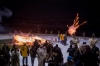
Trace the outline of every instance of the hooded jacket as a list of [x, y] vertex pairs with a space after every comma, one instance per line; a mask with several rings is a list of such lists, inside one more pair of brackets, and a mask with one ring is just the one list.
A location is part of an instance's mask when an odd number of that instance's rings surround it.
[[21, 54], [23, 57], [27, 57], [29, 54], [29, 48], [28, 47], [23, 45], [20, 50]]

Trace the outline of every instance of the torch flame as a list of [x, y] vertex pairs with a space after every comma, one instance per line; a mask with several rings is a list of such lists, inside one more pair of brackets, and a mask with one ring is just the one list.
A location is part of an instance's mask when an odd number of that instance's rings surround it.
[[21, 44], [25, 43], [29, 45], [33, 45], [33, 43], [35, 40], [36, 39], [41, 41], [40, 45], [41, 44], [44, 44], [46, 40], [37, 36], [32, 36], [34, 35], [30, 36], [30, 34], [26, 34], [22, 33], [24, 34], [19, 35], [21, 34], [13, 35], [14, 39], [14, 43], [18, 45], [23, 45]]
[[82, 25], [86, 23], [88, 21], [86, 21], [81, 24], [79, 24], [79, 21], [78, 12], [74, 21], [73, 25], [70, 26], [70, 28], [67, 24], [68, 30], [68, 32], [72, 37], [74, 33], [75, 35], [77, 28], [78, 28]]

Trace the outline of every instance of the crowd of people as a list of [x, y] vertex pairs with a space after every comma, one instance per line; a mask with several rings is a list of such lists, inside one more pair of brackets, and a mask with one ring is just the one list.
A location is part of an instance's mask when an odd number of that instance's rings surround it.
[[89, 43], [91, 44], [89, 44], [85, 42], [82, 43], [84, 44], [80, 44], [80, 42], [79, 38], [73, 37], [73, 38], [70, 42], [70, 46], [67, 51], [69, 54], [68, 59], [67, 57], [67, 62], [62, 65], [65, 66], [99, 66], [100, 58], [100, 54], [99, 49], [96, 45], [97, 41], [98, 42], [96, 38], [92, 37], [94, 38], [89, 39]]
[[50, 41], [45, 40], [47, 41], [43, 44], [39, 44], [42, 43], [38, 40], [35, 40], [35, 41], [31, 47], [30, 46], [29, 48], [25, 42], [20, 48], [14, 44], [12, 48], [10, 50], [10, 48], [5, 42], [4, 45], [5, 46], [1, 47], [0, 52], [0, 66], [20, 66], [20, 60], [21, 62], [20, 57], [21, 54], [22, 58], [22, 63], [23, 65], [21, 66], [28, 66], [28, 58], [29, 54], [31, 58], [31, 65], [34, 66], [34, 60], [37, 56], [38, 60], [38, 66], [45, 66], [45, 63], [48, 63], [48, 66], [52, 66], [53, 65], [57, 66], [61, 63], [63, 62], [63, 56], [61, 50], [58, 46], [57, 44], [54, 48], [53, 45]]
[[[9, 45], [8, 47], [6, 43], [3, 44], [5, 45], [1, 48], [0, 49], [0, 66], [20, 66], [20, 61], [21, 61], [19, 57], [20, 57], [21, 54], [22, 58], [22, 62], [23, 66], [28, 66], [28, 57], [30, 54], [31, 60], [30, 58], [31, 62], [31, 65], [34, 66], [34, 60], [37, 56], [38, 60], [38, 66], [45, 66], [45, 63], [48, 63], [48, 66], [99, 66], [100, 58], [99, 60], [100, 56], [99, 49], [100, 48], [96, 47], [96, 43], [98, 42], [93, 36], [93, 38], [89, 40], [90, 44], [88, 44], [85, 42], [82, 43], [84, 44], [80, 44], [80, 42], [79, 38], [75, 37], [72, 37], [74, 38], [70, 41], [70, 45], [68, 49], [69, 50], [65, 50], [68, 54], [69, 52], [69, 54], [67, 58], [65, 63], [62, 61], [64, 60], [63, 55], [61, 50], [62, 49], [58, 47], [58, 44], [56, 44], [53, 48], [53, 44], [50, 41], [46, 40], [47, 41], [43, 44], [42, 45], [40, 40], [35, 40], [35, 41], [31, 47], [27, 46], [27, 45], [25, 42], [20, 48], [14, 44], [12, 48], [10, 50]], [[62, 43], [64, 42], [65, 44], [65, 42], [61, 40], [58, 42], [62, 42], [60, 43], [65, 46], [66, 45]], [[67, 41], [67, 36], [66, 38], [66, 43]], [[62, 38], [61, 36], [60, 38]]]

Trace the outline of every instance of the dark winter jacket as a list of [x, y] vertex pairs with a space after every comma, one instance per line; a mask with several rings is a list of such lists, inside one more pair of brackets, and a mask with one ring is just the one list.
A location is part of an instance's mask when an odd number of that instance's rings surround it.
[[95, 52], [99, 52], [99, 48], [95, 46], [91, 49], [93, 51], [91, 52], [97, 56], [95, 57], [97, 57], [100, 55]]
[[2, 49], [1, 53], [5, 59], [9, 61], [10, 59], [10, 53], [9, 55], [10, 48], [6, 45], [7, 46], [3, 46]]
[[78, 50], [74, 55], [73, 59], [75, 63], [78, 61], [81, 56], [81, 55]]
[[34, 47], [35, 45], [37, 50], [38, 49], [40, 45], [39, 44], [37, 40], [34, 42]]
[[6, 45], [7, 46], [3, 46], [2, 49], [2, 53], [5, 54], [9, 54], [10, 48]]
[[57, 56], [54, 56], [55, 60], [53, 61], [57, 61], [59, 63], [63, 62], [63, 56], [60, 48], [58, 47], [54, 47], [53, 50], [54, 53], [57, 53]]
[[72, 56], [73, 58], [75, 51], [73, 48], [68, 48], [67, 52], [69, 52], [69, 56]]
[[53, 48], [52, 44], [48, 44], [46, 47], [47, 49], [47, 53], [50, 53], [53, 49]]
[[36, 47], [32, 47], [30, 50], [30, 56], [34, 58], [36, 57], [36, 52], [37, 54], [36, 50], [37, 52]]

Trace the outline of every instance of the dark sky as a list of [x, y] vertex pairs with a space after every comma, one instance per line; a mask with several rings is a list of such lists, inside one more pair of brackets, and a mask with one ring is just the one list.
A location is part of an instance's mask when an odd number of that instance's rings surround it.
[[[55, 18], [62, 19], [71, 19], [71, 23], [67, 22], [69, 21], [61, 22], [60, 23], [66, 24], [70, 24], [70, 25], [72, 24], [74, 19], [76, 15], [76, 13], [79, 13], [80, 21], [82, 21], [87, 20], [87, 24], [83, 26], [80, 29], [79, 27], [79, 31], [85, 31], [94, 32], [98, 32], [100, 33], [99, 29], [100, 31], [99, 27], [98, 29], [100, 22], [100, 14], [99, 1], [95, 1], [91, 0], [92, 1], [88, 0], [90, 1], [85, 0], [0, 0], [1, 1], [0, 4], [0, 6], [1, 10], [3, 6], [4, 8], [4, 6], [9, 8], [13, 11], [13, 15], [11, 21], [13, 22], [6, 22], [9, 24], [14, 24], [14, 21], [18, 20], [16, 19], [21, 19], [26, 20], [26, 19], [30, 20], [34, 19], [32, 20], [36, 19], [47, 20], [51, 18], [52, 19], [57, 19]], [[57, 22], [56, 20], [55, 22]]]

